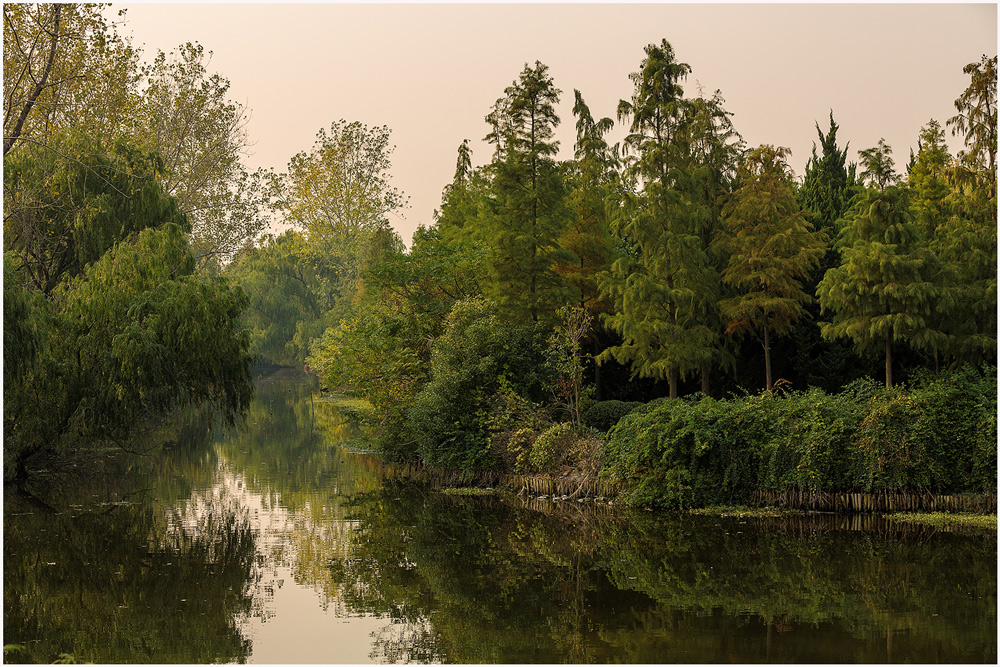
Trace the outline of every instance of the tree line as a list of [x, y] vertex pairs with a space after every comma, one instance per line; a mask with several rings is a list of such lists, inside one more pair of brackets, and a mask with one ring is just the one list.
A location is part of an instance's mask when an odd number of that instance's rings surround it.
[[[127, 442], [140, 427], [181, 403], [208, 399], [234, 418], [249, 402], [253, 361], [308, 365], [328, 386], [366, 398], [372, 405], [376, 444], [388, 455], [455, 467], [529, 466], [536, 436], [561, 420], [579, 429], [594, 401], [713, 395], [787, 385], [835, 390], [883, 365], [886, 386], [918, 367], [944, 368], [996, 362], [996, 57], [968, 65], [969, 84], [945, 125], [965, 141], [959, 155], [949, 155], [940, 123], [930, 119], [902, 175], [885, 143], [860, 152], [860, 165], [848, 164], [832, 113], [799, 183], [781, 146], [746, 147], [720, 94], [684, 96], [689, 65], [679, 62], [667, 40], [646, 47], [630, 99], [619, 102], [617, 119], [628, 132], [623, 142], [611, 146], [612, 118], [594, 118], [580, 91], [574, 91], [574, 158], [558, 160], [556, 106], [562, 95], [543, 63], [528, 64], [484, 116], [491, 160], [475, 168], [468, 140], [459, 145], [456, 169], [431, 226], [418, 228], [408, 250], [387, 221], [407, 200], [391, 183], [391, 130], [340, 120], [319, 131], [314, 146], [295, 155], [282, 173], [244, 168], [247, 110], [228, 98], [229, 80], [209, 71], [211, 53], [192, 43], [145, 61], [98, 5], [5, 5], [4, 156], [5, 476], [25, 474], [27, 461], [45, 451], [86, 441]], [[272, 215], [293, 227], [283, 234], [265, 233]]]
[[[716, 395], [789, 386], [834, 391], [863, 376], [878, 376], [888, 387], [919, 368], [945, 369], [996, 362], [996, 58], [984, 57], [964, 68], [970, 82], [944, 126], [932, 118], [919, 132], [918, 147], [900, 174], [886, 142], [859, 152], [859, 164], [849, 163], [832, 111], [826, 131], [816, 122], [817, 140], [800, 183], [788, 165], [789, 150], [777, 145], [746, 146], [719, 91], [687, 97], [682, 86], [691, 70], [666, 41], [646, 46], [629, 100], [619, 101], [617, 119], [628, 132], [621, 144], [609, 144], [615, 119], [593, 117], [580, 90], [573, 93], [576, 133], [573, 159], [557, 160], [557, 104], [562, 94], [542, 62], [528, 63], [484, 117], [492, 158], [474, 168], [468, 139], [459, 146], [455, 173], [431, 226], [418, 228], [408, 251], [385, 220], [406, 201], [390, 184], [388, 130], [340, 121], [318, 135], [314, 148], [295, 157], [281, 176], [284, 211], [297, 227], [241, 254], [227, 269], [249, 288], [256, 349], [276, 362], [306, 362], [331, 387], [369, 399], [381, 449], [389, 454], [452, 467], [477, 468], [499, 458], [514, 461], [518, 431], [540, 432], [555, 420], [582, 425], [581, 410], [595, 400]], [[952, 157], [945, 142], [946, 128], [964, 140], [964, 149]]]

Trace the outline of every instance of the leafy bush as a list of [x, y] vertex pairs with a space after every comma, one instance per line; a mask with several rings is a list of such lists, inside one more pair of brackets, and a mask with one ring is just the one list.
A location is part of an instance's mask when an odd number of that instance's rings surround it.
[[529, 461], [533, 470], [540, 471], [552, 468], [565, 454], [569, 450], [576, 438], [572, 425], [568, 423], [557, 423], [541, 433], [536, 439], [529, 455]]
[[584, 425], [604, 432], [608, 431], [624, 417], [640, 406], [645, 404], [641, 402], [631, 401], [608, 400], [588, 403], [581, 410], [581, 417]]
[[869, 379], [854, 382], [838, 395], [829, 395], [818, 389], [717, 400], [660, 400], [634, 410], [609, 431], [602, 474], [625, 487], [630, 503], [663, 507], [744, 502], [757, 490], [785, 491], [868, 492], [929, 490], [942, 493], [981, 492], [996, 489], [996, 378], [992, 368], [982, 372], [967, 368], [947, 375], [919, 378], [912, 388], [885, 390]]
[[546, 379], [543, 361], [545, 341], [543, 332], [534, 326], [515, 326], [498, 319], [494, 305], [481, 297], [457, 302], [448, 317], [445, 333], [433, 343], [431, 379], [420, 391], [408, 413], [409, 428], [416, 439], [417, 451], [424, 462], [432, 466], [463, 470], [495, 468], [499, 461], [490, 440], [496, 424], [489, 419], [498, 394], [509, 391], [530, 401], [539, 401], [543, 395]]

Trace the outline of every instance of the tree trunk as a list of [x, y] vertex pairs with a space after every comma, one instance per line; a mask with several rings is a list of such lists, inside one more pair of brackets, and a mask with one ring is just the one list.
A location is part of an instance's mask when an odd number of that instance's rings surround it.
[[594, 373], [595, 393], [595, 398], [599, 401], [604, 400], [604, 395], [601, 371], [601, 367], [596, 358], [598, 354], [598, 341], [595, 336], [593, 343]]
[[53, 4], [53, 17], [54, 23], [51, 35], [52, 39], [48, 59], [41, 77], [26, 102], [9, 136], [4, 136], [3, 153], [4, 157], [10, 151], [16, 141], [20, 136], [25, 122], [38, 97], [44, 89], [48, 78], [51, 72], [58, 45], [61, 5]]
[[709, 382], [709, 366], [707, 362], [703, 362], [701, 366], [701, 391], [704, 396], [709, 396], [709, 391], [710, 387]]
[[886, 388], [892, 388], [892, 364], [891, 341], [891, 337], [887, 333], [886, 337], [885, 348], [885, 356]]
[[669, 380], [669, 396], [672, 400], [678, 398], [678, 372], [676, 368], [669, 370], [668, 382]]
[[766, 390], [770, 393], [772, 386], [772, 375], [769, 340], [769, 333], [767, 325], [765, 323], [764, 330], [764, 340], [763, 344], [765, 355], [766, 385]]

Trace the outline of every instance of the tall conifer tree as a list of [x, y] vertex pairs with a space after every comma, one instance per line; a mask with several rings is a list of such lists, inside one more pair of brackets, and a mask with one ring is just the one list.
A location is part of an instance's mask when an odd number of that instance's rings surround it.
[[793, 179], [785, 159], [789, 152], [786, 148], [764, 145], [751, 152], [739, 171], [740, 187], [728, 201], [723, 211], [726, 228], [719, 243], [729, 252], [729, 261], [721, 279], [736, 290], [738, 295], [721, 301], [722, 312], [729, 320], [728, 331], [750, 331], [759, 337], [765, 353], [766, 388], [769, 392], [773, 385], [771, 365], [771, 335], [787, 333], [794, 321], [805, 314], [803, 306], [813, 299], [802, 287], [810, 269], [818, 264], [826, 249], [826, 235], [813, 229], [796, 199]]
[[520, 75], [497, 101], [487, 119], [492, 128], [486, 139], [495, 145], [494, 159], [487, 169], [491, 180], [490, 208], [485, 217], [485, 230], [492, 281], [492, 294], [507, 315], [515, 318], [548, 319], [567, 298], [564, 282], [552, 266], [565, 256], [557, 241], [565, 228], [568, 212], [564, 180], [555, 158], [559, 143], [552, 138], [559, 121], [555, 108], [561, 91], [555, 88], [547, 66], [537, 61], [534, 66], [526, 64]]
[[571, 214], [559, 244], [569, 254], [554, 267], [568, 285], [572, 302], [593, 313], [606, 310], [607, 304], [601, 297], [596, 275], [609, 269], [617, 250], [617, 243], [610, 231], [609, 200], [613, 195], [618, 184], [617, 159], [604, 137], [615, 125], [610, 118], [594, 119], [580, 92], [576, 89], [573, 111], [577, 118], [577, 138], [575, 148], [575, 161], [571, 163], [569, 177], [569, 203]]
[[[921, 240], [912, 220], [907, 193], [901, 187], [889, 186], [884, 189], [870, 189], [851, 207], [837, 242], [842, 258], [841, 266], [828, 271], [816, 290], [823, 310], [834, 314], [832, 321], [821, 325], [824, 338], [850, 338], [859, 352], [884, 351], [886, 386], [891, 388], [893, 380], [892, 352], [894, 343], [905, 341], [914, 347], [932, 349], [944, 341], [944, 336], [935, 326], [935, 310], [947, 295], [940, 284], [940, 267], [935, 257]], [[866, 164], [866, 172], [873, 173], [881, 169], [881, 178], [873, 178], [876, 183], [892, 181], [891, 162], [886, 170], [885, 151], [872, 148], [870, 153], [862, 152], [863, 159], [874, 160], [875, 164]]]
[[630, 122], [624, 178], [627, 191], [612, 227], [631, 251], [615, 262], [603, 287], [614, 300], [616, 312], [607, 318], [608, 325], [623, 337], [622, 344], [608, 349], [602, 355], [630, 365], [637, 376], [668, 379], [671, 397], [677, 397], [679, 381], [690, 373], [701, 372], [707, 381], [706, 369], [717, 357], [720, 332], [710, 316], [719, 294], [719, 275], [707, 252], [716, 213], [713, 180], [713, 170], [703, 148], [710, 144], [723, 145], [728, 116], [716, 102], [685, 101], [680, 83], [690, 71], [690, 66], [676, 61], [672, 47], [666, 40], [647, 46], [640, 71], [629, 75], [635, 85], [632, 100], [619, 102], [619, 118]]

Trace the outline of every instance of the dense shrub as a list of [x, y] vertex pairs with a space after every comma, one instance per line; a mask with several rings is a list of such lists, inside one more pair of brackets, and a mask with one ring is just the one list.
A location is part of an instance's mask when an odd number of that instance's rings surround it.
[[445, 333], [433, 344], [431, 379], [420, 391], [408, 413], [409, 430], [415, 435], [418, 455], [427, 465], [465, 471], [495, 467], [499, 462], [495, 448], [491, 447], [491, 434], [495, 429], [491, 417], [494, 407], [505, 402], [497, 399], [508, 393], [538, 402], [543, 396], [546, 379], [543, 361], [545, 345], [544, 332], [534, 326], [515, 326], [498, 319], [494, 305], [481, 297], [456, 303], [449, 316]]
[[964, 369], [947, 375], [918, 377], [910, 388], [883, 389], [870, 380], [855, 381], [838, 395], [829, 395], [818, 389], [717, 400], [659, 400], [626, 416], [609, 432], [603, 475], [623, 485], [631, 503], [665, 507], [746, 501], [755, 490], [864, 492], [927, 491], [949, 493], [993, 491], [996, 487], [996, 378], [993, 370]]
[[645, 404], [641, 402], [631, 401], [607, 400], [605, 401], [597, 401], [586, 404], [581, 408], [581, 418], [584, 425], [604, 432], [608, 431], [624, 417], [640, 406]]

